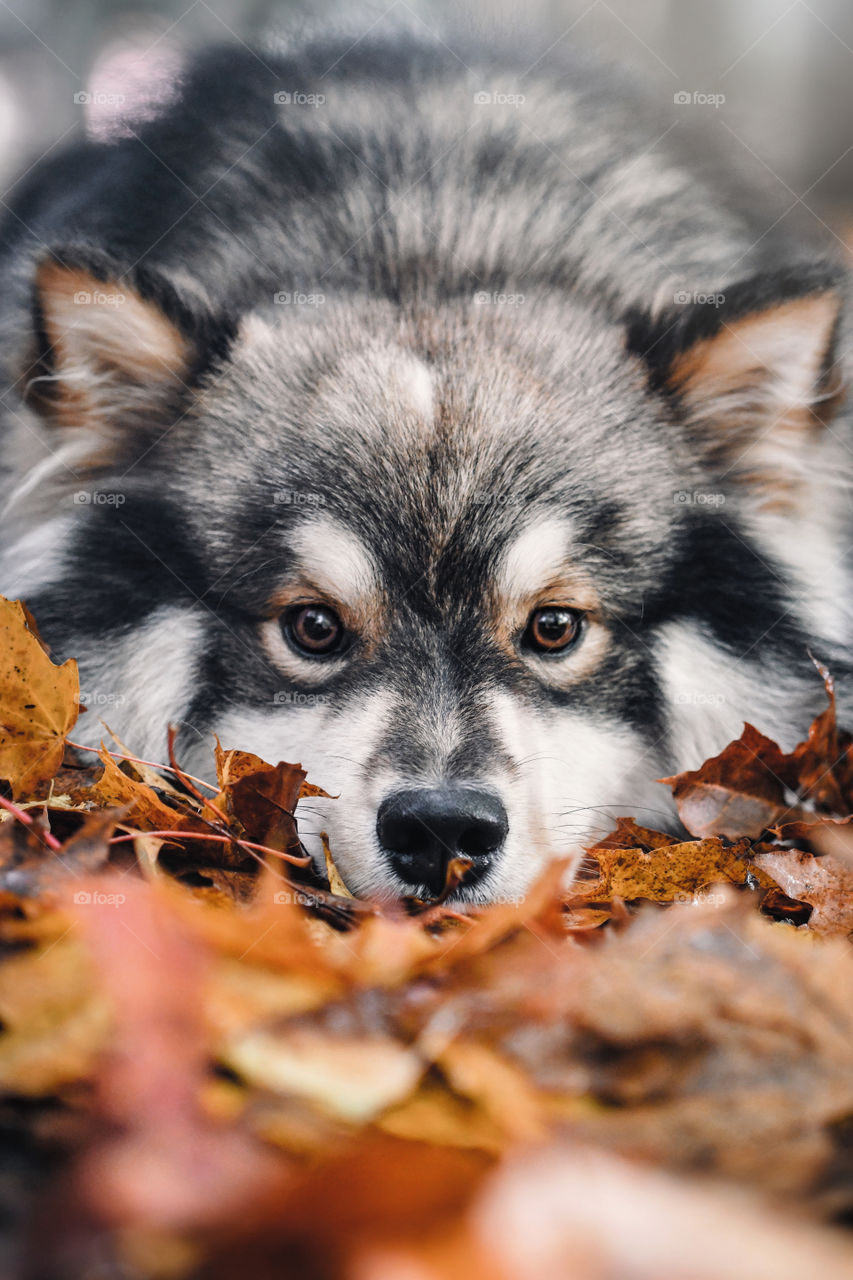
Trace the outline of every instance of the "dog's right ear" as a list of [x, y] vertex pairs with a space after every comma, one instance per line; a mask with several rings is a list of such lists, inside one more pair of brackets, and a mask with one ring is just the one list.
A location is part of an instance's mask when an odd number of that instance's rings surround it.
[[179, 324], [180, 304], [166, 284], [142, 275], [124, 276], [100, 261], [96, 267], [50, 254], [36, 266], [34, 308], [37, 347], [34, 362], [26, 378], [26, 399], [53, 426], [72, 429], [81, 428], [108, 436], [159, 417], [184, 397], [201, 361], [198, 339], [188, 323]]
[[691, 429], [697, 457], [704, 457], [724, 474], [747, 485], [760, 500], [775, 503], [788, 500], [816, 469], [818, 448], [830, 437], [827, 428], [846, 391], [835, 353], [845, 290], [837, 268], [820, 265], [806, 268], [793, 267], [748, 279], [720, 293], [676, 295], [675, 302], [653, 317], [634, 315], [628, 325], [628, 349], [644, 361], [652, 390], [666, 395]]

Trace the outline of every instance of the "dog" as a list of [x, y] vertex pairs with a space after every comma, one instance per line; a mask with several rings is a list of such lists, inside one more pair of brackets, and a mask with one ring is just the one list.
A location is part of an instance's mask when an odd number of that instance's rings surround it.
[[846, 265], [830, 244], [779, 219], [763, 191], [697, 164], [678, 130], [619, 74], [578, 53], [528, 57], [520, 50], [377, 29], [358, 41], [336, 33], [269, 47], [208, 49], [185, 66], [171, 102], [153, 119], [109, 141], [81, 140], [38, 164], [15, 188], [2, 229], [2, 591], [26, 598], [55, 657], [76, 657], [87, 710], [76, 735], [95, 748], [108, 726], [142, 758], [164, 760], [168, 724], [179, 725], [178, 756], [189, 773], [210, 777], [214, 737], [272, 760], [300, 761], [329, 796], [300, 804], [302, 842], [318, 859], [324, 831], [348, 888], [364, 897], [439, 896], [454, 856], [472, 861], [454, 902], [517, 901], [552, 858], [574, 858], [622, 814], [678, 832], [669, 790], [657, 779], [715, 754], [750, 721], [790, 749], [826, 699], [814, 658], [834, 671], [844, 706], [851, 625], [850, 419], [844, 397], [849, 341]]

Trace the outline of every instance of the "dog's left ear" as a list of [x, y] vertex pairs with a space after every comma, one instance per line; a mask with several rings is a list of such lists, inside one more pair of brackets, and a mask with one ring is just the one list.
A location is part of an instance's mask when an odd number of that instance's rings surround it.
[[181, 391], [195, 356], [191, 342], [161, 307], [141, 293], [134, 283], [104, 273], [97, 277], [84, 265], [71, 265], [51, 255], [39, 262], [34, 283], [40, 332], [39, 375], [31, 383], [31, 391], [48, 419], [60, 426], [93, 428], [108, 433], [115, 430], [146, 400], [156, 402]]
[[792, 484], [802, 473], [810, 452], [842, 400], [844, 388], [834, 355], [842, 305], [841, 284], [831, 270], [761, 276], [719, 293], [680, 296], [654, 320], [635, 314], [628, 324], [628, 347], [647, 363], [652, 388], [668, 395], [695, 431], [697, 448], [713, 463], [760, 488], [767, 497]]

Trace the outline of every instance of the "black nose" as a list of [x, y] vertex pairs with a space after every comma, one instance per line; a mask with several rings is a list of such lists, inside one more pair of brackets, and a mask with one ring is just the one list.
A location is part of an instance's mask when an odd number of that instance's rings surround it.
[[431, 789], [402, 790], [387, 798], [380, 807], [377, 820], [377, 831], [379, 842], [399, 877], [412, 887], [425, 887], [430, 895], [437, 896], [444, 889], [448, 862], [453, 858], [463, 856], [471, 859], [474, 864], [465, 877], [464, 885], [469, 885], [486, 873], [504, 841], [508, 828], [507, 815], [499, 799], [487, 791], [457, 785]]

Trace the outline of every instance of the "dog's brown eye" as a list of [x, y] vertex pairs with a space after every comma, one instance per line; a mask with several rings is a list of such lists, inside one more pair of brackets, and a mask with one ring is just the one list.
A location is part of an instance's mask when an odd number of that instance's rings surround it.
[[563, 651], [576, 642], [580, 635], [583, 621], [583, 614], [576, 610], [563, 607], [549, 606], [535, 611], [530, 617], [523, 641], [529, 648], [542, 653], [555, 653]]
[[341, 621], [335, 612], [324, 604], [299, 605], [288, 612], [283, 619], [283, 629], [287, 638], [298, 651], [308, 656], [325, 656], [340, 651], [344, 645], [346, 633]]

